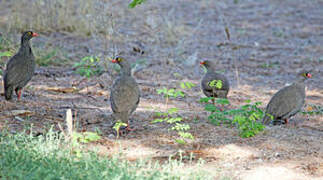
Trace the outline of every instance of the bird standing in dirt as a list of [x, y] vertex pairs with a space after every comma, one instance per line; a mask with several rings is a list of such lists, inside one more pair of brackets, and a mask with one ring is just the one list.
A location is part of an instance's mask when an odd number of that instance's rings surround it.
[[140, 92], [139, 87], [137, 83], [133, 77], [131, 75], [131, 66], [129, 62], [125, 59], [121, 57], [118, 57], [111, 61], [114, 63], [118, 63], [121, 67], [121, 71], [119, 75], [115, 80], [111, 88], [110, 100], [113, 113], [113, 115], [116, 121], [122, 121], [122, 122], [127, 124], [127, 130], [131, 132], [131, 130], [128, 123], [129, 117], [136, 109], [139, 103], [140, 99]]
[[[208, 97], [223, 98], [227, 98], [227, 95], [229, 91], [229, 82], [227, 78], [223, 75], [215, 72], [215, 63], [212, 61], [207, 60], [205, 61], [200, 62], [200, 65], [203, 65], [207, 70], [206, 74], [204, 76], [201, 81], [201, 87], [204, 94]], [[215, 84], [211, 82], [219, 83], [220, 81], [221, 87], [218, 86], [218, 87], [214, 85]]]
[[38, 36], [38, 34], [31, 31], [27, 31], [22, 34], [21, 41], [21, 45], [19, 50], [18, 53], [13, 56], [8, 62], [6, 66], [6, 69], [4, 73], [4, 89], [5, 99], [8, 100], [12, 99], [12, 94], [14, 89], [15, 90], [17, 97], [18, 100], [20, 100], [21, 94], [21, 92], [23, 88], [31, 79], [34, 73], [35, 69], [35, 58], [32, 51], [30, 44], [30, 40], [34, 37]]
[[292, 84], [292, 85], [284, 87], [275, 94], [274, 95], [269, 102], [266, 108], [266, 112], [262, 122], [265, 124], [270, 124], [273, 119], [273, 125], [287, 124], [288, 122], [288, 118], [292, 117], [293, 116], [299, 112], [303, 106], [305, 101], [305, 80], [312, 77], [313, 76], [309, 73], [307, 72], [303, 72], [298, 74], [297, 81]]

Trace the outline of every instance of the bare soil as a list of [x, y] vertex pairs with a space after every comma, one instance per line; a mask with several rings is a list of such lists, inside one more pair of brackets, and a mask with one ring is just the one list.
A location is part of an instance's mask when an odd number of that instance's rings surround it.
[[[300, 113], [293, 118], [290, 125], [267, 127], [263, 133], [251, 138], [240, 138], [236, 129], [208, 124], [207, 114], [199, 100], [203, 95], [199, 88], [199, 81], [203, 74], [198, 61], [205, 59], [218, 61], [218, 69], [228, 77], [232, 86], [228, 98], [232, 107], [238, 107], [248, 100], [263, 102], [263, 109], [273, 94], [287, 84], [292, 83], [297, 72], [304, 69], [310, 70], [314, 76], [307, 83], [305, 112], [312, 107], [323, 107], [323, 101], [323, 0], [251, 1], [252, 0], [217, 2], [209, 0], [199, 1], [167, 1], [150, 1], [134, 9], [129, 10], [126, 3], [108, 3], [115, 18], [117, 34], [111, 43], [105, 39], [78, 35], [65, 32], [44, 32], [41, 37], [33, 39], [33, 47], [42, 48], [49, 40], [52, 46], [64, 49], [72, 61], [67, 64], [72, 64], [84, 56], [97, 54], [106, 57], [112, 55], [116, 45], [119, 52], [123, 51], [125, 57], [134, 62], [139, 59], [144, 59], [146, 63], [134, 75], [141, 88], [141, 100], [138, 108], [131, 119], [132, 126], [137, 129], [124, 137], [116, 140], [111, 129], [109, 91], [116, 74], [115, 70], [109, 69], [100, 76], [87, 79], [75, 73], [71, 65], [61, 66], [38, 67], [35, 76], [25, 89], [22, 100], [8, 102], [0, 95], [0, 128], [8, 127], [12, 132], [17, 132], [33, 124], [34, 133], [44, 133], [52, 126], [59, 131], [58, 123], [64, 127], [65, 113], [68, 108], [73, 109], [75, 121], [80, 131], [92, 131], [99, 129], [103, 134], [103, 139], [98, 143], [91, 143], [88, 148], [98, 148], [100, 153], [112, 155], [122, 152], [124, 157], [132, 161], [141, 158], [149, 158], [165, 162], [169, 156], [179, 159], [178, 150], [182, 150], [185, 158], [189, 158], [193, 153], [193, 163], [186, 162], [188, 167], [193, 166], [201, 157], [205, 162], [202, 167], [217, 178], [226, 177], [234, 179], [323, 179], [323, 120], [322, 113], [314, 115], [305, 115]], [[198, 85], [192, 89], [186, 91], [186, 98], [170, 99], [169, 106], [181, 109], [179, 113], [191, 127], [191, 132], [196, 139], [185, 145], [179, 145], [173, 142], [177, 134], [168, 130], [169, 124], [151, 124], [156, 112], [166, 110], [165, 99], [156, 93], [157, 89], [164, 87], [178, 87], [181, 81], [189, 81]], [[6, 24], [3, 20], [10, 15], [10, 10], [1, 12], [0, 24]], [[133, 52], [133, 47], [138, 47], [145, 51], [143, 55]], [[225, 34], [225, 25], [230, 29], [230, 41]], [[0, 92], [4, 92], [2, 84]], [[19, 39], [19, 33], [14, 38]]]

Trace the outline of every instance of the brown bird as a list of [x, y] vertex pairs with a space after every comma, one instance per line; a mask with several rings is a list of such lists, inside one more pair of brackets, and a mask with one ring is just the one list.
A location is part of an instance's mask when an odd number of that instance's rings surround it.
[[[205, 61], [200, 62], [200, 65], [203, 65], [207, 70], [206, 74], [204, 76], [201, 81], [201, 87], [204, 94], [208, 97], [223, 98], [227, 98], [227, 95], [229, 91], [229, 87], [230, 87], [228, 79], [223, 75], [215, 72], [215, 68], [216, 66], [214, 62], [212, 61], [207, 60]], [[222, 83], [222, 87], [218, 88], [220, 87], [211, 86], [210, 83], [215, 80], [220, 80]]]
[[273, 125], [287, 124], [288, 122], [288, 118], [292, 117], [293, 116], [299, 112], [303, 106], [305, 101], [305, 80], [312, 77], [313, 76], [309, 73], [307, 72], [303, 72], [298, 74], [297, 81], [292, 84], [292, 85], [284, 87], [275, 94], [273, 96], [269, 102], [266, 108], [266, 112], [262, 122], [265, 124], [270, 124], [273, 119]]
[[131, 130], [128, 123], [129, 117], [136, 109], [139, 103], [140, 99], [140, 92], [139, 87], [137, 83], [133, 77], [131, 75], [131, 66], [129, 62], [125, 59], [121, 57], [118, 57], [111, 61], [114, 63], [118, 63], [121, 67], [121, 71], [118, 76], [115, 80], [111, 88], [111, 93], [110, 98], [111, 106], [115, 120], [117, 121], [119, 120], [127, 124], [127, 130], [131, 131]]
[[21, 92], [23, 88], [31, 79], [34, 73], [35, 69], [35, 58], [32, 51], [30, 44], [30, 40], [34, 37], [38, 36], [38, 34], [31, 31], [27, 31], [22, 34], [21, 41], [21, 45], [19, 50], [18, 53], [13, 56], [8, 62], [6, 66], [6, 69], [4, 73], [4, 89], [5, 99], [8, 100], [12, 99], [12, 94], [14, 89], [15, 90], [17, 97], [18, 100], [20, 100], [21, 94]]

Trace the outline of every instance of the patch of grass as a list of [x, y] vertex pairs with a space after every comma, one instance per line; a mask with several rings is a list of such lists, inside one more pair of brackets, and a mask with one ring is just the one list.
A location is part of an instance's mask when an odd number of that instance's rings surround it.
[[11, 7], [13, 10], [10, 15], [7, 22], [8, 31], [19, 31], [27, 29], [32, 29], [38, 32], [64, 32], [71, 33], [83, 36], [90, 36], [94, 34], [107, 34], [110, 36], [109, 30], [112, 25], [108, 23], [111, 18], [111, 3], [103, 2], [99, 0], [94, 0], [90, 1], [86, 0], [70, 1], [52, 0], [48, 2], [44, 0], [31, 1], [25, 0], [15, 1], [10, 2]]
[[217, 107], [216, 104], [225, 105], [229, 104], [229, 101], [226, 99], [216, 99], [215, 103], [209, 103], [210, 100], [214, 101], [214, 97], [209, 97], [205, 98], [200, 98], [200, 102], [206, 103], [205, 106], [205, 110], [212, 113], [207, 117], [212, 124], [217, 125], [225, 124], [231, 126], [235, 127], [239, 130], [239, 135], [244, 138], [252, 137], [259, 133], [263, 130], [265, 126], [261, 123], [257, 121], [263, 117], [263, 112], [258, 106], [262, 103], [258, 102], [252, 104], [250, 100], [246, 101], [247, 104], [242, 106], [239, 108], [235, 109], [223, 110]]
[[87, 56], [83, 58], [82, 58], [80, 62], [76, 63], [75, 63], [73, 67], [76, 68], [76, 72], [82, 76], [87, 76], [85, 77], [89, 78], [95, 75], [100, 75], [103, 71], [103, 67], [99, 65], [100, 61], [100, 58], [96, 56]]
[[35, 60], [37, 65], [38, 64], [40, 66], [51, 66], [49, 65], [59, 66], [64, 65], [68, 63], [68, 60], [64, 54], [60, 49], [56, 48], [57, 49], [50, 48], [46, 49], [42, 48], [34, 48], [34, 53], [36, 57]]
[[129, 161], [123, 160], [118, 157], [111, 158], [98, 156], [95, 152], [81, 151], [78, 156], [70, 151], [66, 142], [60, 134], [50, 131], [44, 136], [33, 137], [24, 133], [12, 134], [3, 131], [0, 135], [0, 174], [2, 179], [89, 179], [175, 179], [212, 179], [212, 177], [208, 177], [207, 173], [194, 169], [189, 169], [185, 172], [179, 171], [185, 167], [182, 162], [176, 160], [172, 160], [162, 165], [148, 161], [143, 160], [130, 163]]

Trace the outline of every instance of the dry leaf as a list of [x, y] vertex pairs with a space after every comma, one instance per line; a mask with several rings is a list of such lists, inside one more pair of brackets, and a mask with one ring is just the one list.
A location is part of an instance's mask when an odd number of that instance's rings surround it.
[[72, 93], [77, 92], [80, 90], [74, 87], [63, 88], [53, 87], [48, 87], [50, 88], [46, 88], [46, 90], [51, 91], [62, 93]]
[[34, 113], [34, 112], [26, 110], [14, 110], [10, 111], [4, 112], [5, 115], [10, 116], [19, 116], [17, 115], [22, 116], [30, 116], [36, 113]]
[[307, 106], [306, 110], [309, 111], [313, 111], [313, 107], [311, 106]]

